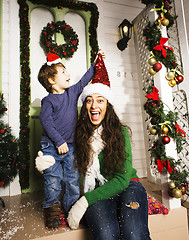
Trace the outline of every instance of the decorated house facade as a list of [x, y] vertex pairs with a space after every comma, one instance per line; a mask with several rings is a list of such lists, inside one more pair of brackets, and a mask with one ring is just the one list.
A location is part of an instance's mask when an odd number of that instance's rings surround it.
[[[189, 53], [188, 49], [189, 37], [189, 0], [156, 0], [152, 1], [144, 0], [95, 0], [91, 1], [49, 0], [1, 0], [0, 5], [0, 61], [1, 113], [1, 137], [0, 196], [12, 196], [22, 193], [39, 191], [42, 187], [42, 175], [35, 170], [35, 158], [40, 147], [39, 143], [42, 130], [38, 117], [40, 111], [41, 99], [48, 94], [39, 83], [37, 77], [40, 67], [46, 61], [45, 57], [48, 52], [58, 53], [70, 73], [72, 84], [77, 82], [94, 60], [96, 54], [100, 48], [105, 52], [106, 56], [105, 62], [110, 79], [114, 97], [115, 108], [122, 121], [131, 127], [132, 135], [133, 164], [137, 171], [140, 178], [146, 178], [156, 184], [168, 183], [162, 191], [165, 203], [170, 207], [179, 206], [182, 193], [187, 194], [189, 165], [189, 135], [188, 128], [189, 74]], [[131, 23], [132, 34], [126, 47], [117, 45], [120, 40], [125, 44], [119, 28], [125, 18]], [[4, 159], [8, 156], [8, 164]], [[81, 106], [80, 100], [77, 108]], [[174, 186], [170, 185], [174, 182]]]

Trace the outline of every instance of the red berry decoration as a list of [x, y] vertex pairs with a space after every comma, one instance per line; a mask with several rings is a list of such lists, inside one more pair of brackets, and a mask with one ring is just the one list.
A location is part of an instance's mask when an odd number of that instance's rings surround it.
[[181, 83], [184, 79], [182, 75], [177, 75], [176, 78], [178, 83]]
[[153, 65], [153, 70], [157, 72], [161, 70], [162, 66], [162, 64], [158, 62]]
[[163, 143], [164, 144], [168, 144], [170, 142], [170, 138], [167, 136], [162, 136], [162, 139], [161, 139]]

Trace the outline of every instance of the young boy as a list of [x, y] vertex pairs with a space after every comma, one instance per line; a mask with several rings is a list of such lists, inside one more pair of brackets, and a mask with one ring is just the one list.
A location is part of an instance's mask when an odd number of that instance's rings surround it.
[[[43, 171], [44, 183], [45, 201], [41, 204], [45, 211], [46, 227], [53, 228], [61, 226], [60, 213], [61, 212], [59, 199], [63, 187], [63, 207], [67, 214], [71, 207], [77, 201], [80, 196], [79, 179], [80, 175], [77, 169], [74, 165], [74, 148], [73, 146], [74, 134], [77, 118], [77, 105], [78, 99], [83, 89], [89, 82], [93, 76], [95, 63], [93, 63], [89, 69], [84, 75], [79, 82], [74, 85], [70, 86], [70, 76], [65, 67], [61, 62], [61, 59], [56, 54], [50, 53], [47, 56], [47, 62], [41, 68], [38, 75], [38, 80], [49, 93], [47, 96], [42, 99], [41, 111], [39, 117], [43, 128], [43, 132], [41, 140], [41, 149], [44, 154], [40, 153], [36, 159], [36, 169]], [[44, 155], [41, 159], [40, 154]], [[52, 156], [54, 158], [51, 162]]]

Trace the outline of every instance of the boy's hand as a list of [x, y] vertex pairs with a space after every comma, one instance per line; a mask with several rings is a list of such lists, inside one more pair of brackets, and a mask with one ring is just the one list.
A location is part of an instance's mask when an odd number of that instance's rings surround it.
[[97, 60], [98, 56], [98, 55], [100, 52], [104, 61], [106, 57], [106, 56], [104, 52], [100, 49], [99, 48], [98, 54], [97, 54], [94, 62]]
[[104, 52], [100, 49], [99, 52], [101, 53], [103, 61], [104, 59], [105, 61], [106, 56]]
[[58, 148], [58, 152], [59, 154], [63, 154], [69, 152], [69, 149], [67, 143], [66, 142], [64, 143], [60, 146]]

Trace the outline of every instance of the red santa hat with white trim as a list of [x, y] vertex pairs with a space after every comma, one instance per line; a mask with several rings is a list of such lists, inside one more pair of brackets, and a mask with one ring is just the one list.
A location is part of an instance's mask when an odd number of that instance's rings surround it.
[[47, 65], [50, 66], [53, 64], [56, 64], [61, 62], [61, 58], [56, 54], [52, 53], [48, 53], [46, 57], [47, 59]]
[[95, 72], [94, 77], [90, 84], [87, 85], [83, 90], [81, 97], [81, 101], [84, 102], [87, 96], [91, 95], [92, 94], [97, 93], [104, 97], [112, 104], [113, 104], [112, 93], [110, 86], [110, 83], [108, 74], [101, 54], [99, 52], [98, 57], [95, 63]]

